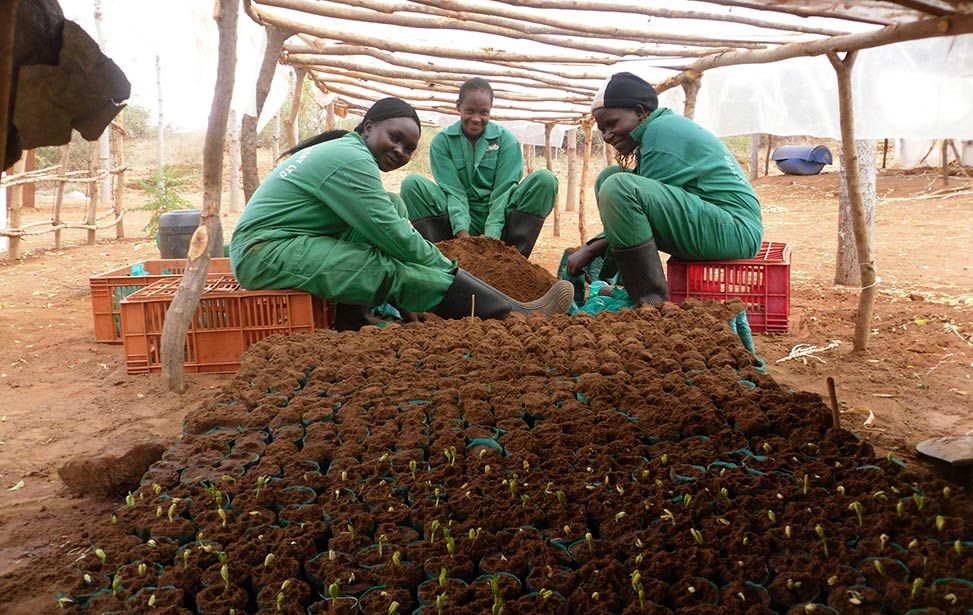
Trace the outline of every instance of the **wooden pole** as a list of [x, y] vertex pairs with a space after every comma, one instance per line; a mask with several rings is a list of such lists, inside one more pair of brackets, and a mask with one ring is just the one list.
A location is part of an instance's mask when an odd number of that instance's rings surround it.
[[854, 110], [852, 92], [852, 68], [858, 52], [848, 52], [842, 61], [835, 50], [831, 50], [826, 54], [837, 74], [842, 142], [842, 164], [846, 171], [849, 198], [861, 274], [862, 290], [859, 300], [854, 339], [854, 351], [865, 352], [868, 347], [874, 303], [877, 292], [877, 277], [868, 234], [855, 141]]
[[585, 213], [586, 198], [588, 190], [589, 173], [592, 145], [592, 136], [593, 116], [588, 116], [583, 120], [582, 127], [584, 134], [585, 143], [580, 184], [581, 184], [578, 202], [578, 219], [580, 242], [582, 244], [586, 243], [587, 237]]
[[949, 181], [948, 164], [948, 150], [947, 146], [948, 140], [944, 138], [941, 142], [940, 150], [941, 158], [941, 168], [942, 182], [943, 186], [947, 186]]
[[[13, 82], [13, 58], [14, 34], [17, 10], [18, 0], [8, 0], [0, 3], [0, 161], [6, 161], [6, 148], [10, 106], [10, 95]], [[6, 170], [5, 165], [0, 171]], [[14, 237], [10, 243], [12, 247]], [[11, 223], [11, 228], [15, 228]]]
[[201, 221], [190, 242], [186, 270], [165, 317], [161, 343], [162, 382], [172, 391], [181, 392], [185, 391], [184, 352], [188, 328], [199, 303], [207, 277], [211, 254], [222, 255], [223, 247], [215, 241], [220, 235], [220, 200], [222, 188], [223, 154], [227, 122], [233, 89], [236, 60], [237, 28], [240, 0], [218, 0], [214, 17], [218, 24], [219, 36], [219, 50], [217, 78], [204, 146], [203, 177], [204, 189]]
[[[232, 212], [240, 212], [241, 188], [241, 128], [237, 120], [237, 113], [230, 108], [228, 123], [229, 127], [228, 158], [228, 209]], [[253, 163], [255, 168], [256, 157], [254, 149]], [[255, 145], [255, 124], [253, 133]], [[252, 116], [244, 115], [244, 120]]]
[[889, 143], [889, 138], [884, 139], [883, 147], [882, 168], [884, 169], [886, 168]]
[[567, 172], [567, 192], [565, 201], [565, 211], [575, 212], [578, 195], [577, 160], [577, 139], [578, 133], [577, 129], [570, 129], [566, 134]]
[[115, 162], [119, 171], [115, 176], [115, 187], [113, 195], [113, 212], [117, 220], [116, 225], [116, 239], [121, 239], [125, 238], [124, 222], [122, 218], [123, 202], [125, 179], [125, 160], [124, 151], [125, 131], [122, 129], [115, 131], [112, 141]]
[[608, 143], [603, 141], [603, 151], [605, 163], [606, 167], [611, 165], [615, 163], [614, 158], [614, 154], [613, 147]]
[[773, 149], [774, 136], [768, 133], [767, 138], [767, 148], [765, 153], [764, 166], [764, 176], [769, 175], [769, 163], [772, 149]]
[[[66, 185], [67, 181], [62, 179], [57, 182], [55, 199], [52, 216], [52, 223], [55, 228], [54, 232], [55, 250], [59, 252], [62, 248], [62, 241], [60, 225], [61, 223], [61, 210]], [[71, 144], [70, 142], [61, 147], [62, 155], [59, 170], [59, 176], [63, 178], [67, 174]]]
[[293, 148], [299, 141], [299, 122], [298, 122], [304, 78], [307, 74], [307, 69], [295, 68], [295, 76], [292, 94], [291, 107], [288, 116], [284, 121], [284, 126], [287, 136], [288, 148]]
[[[9, 190], [7, 225], [9, 229], [17, 229], [21, 227], [21, 218], [23, 198], [23, 184], [17, 184], [10, 187]], [[21, 238], [16, 236], [9, 237], [8, 252], [8, 259], [12, 261], [20, 258], [20, 248]], [[12, 165], [11, 175], [16, 175], [24, 172], [25, 163], [22, 158]]]
[[827, 383], [832, 414], [833, 426], [836, 428], [840, 428], [840, 412], [836, 392], [836, 386], [834, 378], [829, 376], [827, 379]]
[[753, 133], [751, 137], [750, 175], [750, 179], [753, 180], [757, 179], [759, 172], [759, 160], [760, 138], [760, 133]]
[[[235, 121], [231, 120], [231, 125], [235, 125], [236, 130], [231, 130], [231, 167], [232, 169], [234, 156], [239, 155], [244, 205], [248, 201], [259, 185], [260, 181], [257, 162], [257, 124], [271, 87], [282, 45], [290, 33], [271, 26], [264, 27], [266, 39], [265, 51], [255, 86], [255, 115], [244, 114], [241, 123], [237, 126]], [[239, 211], [239, 204], [234, 201], [238, 198], [231, 192], [230, 211]], [[238, 135], [238, 144], [234, 145], [232, 135]], [[232, 153], [235, 148], [238, 154]]]
[[[87, 184], [88, 194], [88, 204], [85, 219], [85, 224], [89, 226], [87, 230], [87, 245], [92, 246], [96, 244], [96, 231], [94, 227], [96, 223], [98, 198], [100, 187], [98, 182], [90, 182]], [[100, 145], [98, 141], [92, 141], [89, 147], [89, 177], [94, 178], [98, 171], [98, 163], [100, 156]]]
[[335, 117], [335, 104], [332, 100], [327, 106], [327, 112], [325, 129], [329, 131], [334, 129], [336, 124]]
[[[551, 142], [552, 132], [554, 125], [548, 122], [545, 126], [545, 157], [547, 170], [554, 172], [552, 157], [552, 146]], [[553, 237], [560, 237], [560, 216], [558, 200], [559, 194], [555, 199], [553, 210]]]

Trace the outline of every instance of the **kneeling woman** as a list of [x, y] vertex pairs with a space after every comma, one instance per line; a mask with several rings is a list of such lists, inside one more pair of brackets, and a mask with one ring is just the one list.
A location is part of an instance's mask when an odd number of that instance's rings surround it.
[[413, 229], [401, 199], [385, 190], [379, 174], [399, 168], [410, 160], [420, 139], [420, 123], [414, 108], [398, 98], [387, 98], [374, 103], [353, 132], [337, 130], [320, 134], [284, 153], [290, 156], [263, 181], [245, 208], [231, 237], [230, 254], [233, 272], [242, 285], [250, 290], [296, 288], [339, 303], [370, 307], [389, 302], [406, 311], [431, 311], [446, 319], [473, 315], [483, 318], [504, 318], [512, 312], [528, 315], [537, 311], [546, 315], [568, 312], [572, 293], [571, 283], [557, 284], [542, 298], [524, 305], [459, 269]]

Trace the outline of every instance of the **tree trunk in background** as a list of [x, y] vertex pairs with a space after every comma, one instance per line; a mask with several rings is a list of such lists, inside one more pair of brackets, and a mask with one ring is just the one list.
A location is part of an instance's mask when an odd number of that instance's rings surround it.
[[164, 159], [164, 135], [163, 112], [163, 95], [161, 71], [161, 60], [159, 55], [156, 55], [157, 88], [158, 90], [158, 112], [157, 135], [157, 165], [158, 171], [157, 180], [158, 196], [163, 197], [165, 188]]
[[256, 116], [244, 114], [242, 124], [239, 128], [240, 140], [239, 152], [242, 168], [244, 202], [248, 201], [259, 185], [260, 179], [257, 162], [257, 123], [270, 89], [283, 43], [290, 34], [272, 26], [265, 27], [266, 41], [265, 51], [261, 66], [256, 83]]
[[575, 211], [578, 193], [577, 162], [577, 139], [578, 133], [577, 129], [573, 129], [566, 132], [567, 170], [567, 187], [565, 203], [565, 211]]
[[304, 81], [307, 71], [299, 68], [294, 71], [295, 76], [292, 93], [291, 106], [288, 116], [284, 121], [284, 126], [286, 133], [288, 145], [287, 149], [295, 147], [299, 141], [299, 114]]
[[859, 299], [854, 338], [854, 352], [867, 352], [875, 299], [877, 292], [877, 277], [871, 249], [871, 243], [866, 224], [866, 218], [861, 188], [862, 184], [859, 172], [859, 164], [855, 141], [854, 109], [852, 90], [852, 69], [858, 52], [848, 52], [843, 60], [839, 58], [838, 53], [832, 49], [827, 56], [835, 70], [837, 77], [842, 143], [841, 165], [847, 176], [848, 191], [860, 271], [862, 289]]
[[181, 392], [185, 391], [184, 356], [186, 334], [203, 292], [212, 255], [222, 255], [223, 245], [216, 245], [215, 239], [220, 235], [220, 204], [225, 133], [234, 84], [236, 59], [237, 29], [240, 0], [219, 0], [215, 16], [219, 31], [219, 52], [217, 76], [204, 146], [203, 176], [204, 190], [200, 224], [190, 242], [186, 269], [165, 318], [161, 343], [162, 382], [172, 391]]
[[[837, 252], [834, 283], [841, 285], [861, 286], [861, 276], [855, 239], [853, 219], [846, 175], [842, 164], [840, 176], [840, 187]], [[874, 243], [874, 226], [876, 199], [876, 142], [868, 140], [855, 140], [855, 146], [859, 162], [859, 170], [861, 181], [861, 189], [869, 244]]]
[[[241, 146], [241, 128], [235, 111], [231, 109], [229, 113], [228, 127], [229, 133], [228, 154], [228, 210], [232, 212], [240, 212], [240, 188], [242, 147]], [[254, 140], [253, 160], [254, 166], [256, 162], [255, 139]], [[244, 121], [251, 116], [245, 115]]]
[[[98, 45], [102, 52], [107, 55], [106, 40], [103, 32], [102, 23], [103, 14], [102, 7], [102, 0], [94, 0], [94, 20]], [[101, 169], [111, 169], [110, 158], [111, 127], [109, 125], [99, 139], [100, 151], [100, 159], [99, 164]], [[111, 176], [109, 173], [101, 182], [99, 194], [99, 200], [103, 203], [108, 203], [111, 199]]]

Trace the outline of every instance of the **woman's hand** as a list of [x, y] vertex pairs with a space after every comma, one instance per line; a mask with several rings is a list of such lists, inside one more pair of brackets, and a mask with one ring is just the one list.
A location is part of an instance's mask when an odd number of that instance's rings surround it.
[[566, 271], [568, 275], [575, 276], [581, 275], [595, 258], [604, 254], [608, 247], [608, 240], [605, 238], [599, 238], [581, 246], [574, 251], [568, 258], [566, 265]]
[[471, 236], [469, 232], [467, 230], [463, 230], [456, 233], [455, 237], [458, 239], [464, 238], [468, 238]]

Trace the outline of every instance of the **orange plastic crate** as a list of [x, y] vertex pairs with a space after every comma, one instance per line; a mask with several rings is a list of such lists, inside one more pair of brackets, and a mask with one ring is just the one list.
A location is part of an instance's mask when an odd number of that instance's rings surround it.
[[[299, 290], [245, 291], [231, 275], [210, 274], [187, 333], [185, 349], [185, 370], [190, 373], [233, 373], [239, 368], [241, 356], [251, 344], [271, 335], [327, 329], [334, 319], [330, 303]], [[180, 279], [157, 281], [129, 295], [121, 304], [122, 324], [127, 373], [132, 374], [161, 373], [161, 339], [165, 316], [180, 283]]]
[[[129, 295], [156, 281], [181, 277], [186, 267], [186, 259], [157, 259], [144, 261], [93, 276], [89, 280], [96, 342], [122, 343], [121, 332], [120, 303]], [[213, 274], [230, 274], [232, 271], [229, 258], [212, 258], [210, 265], [209, 272]], [[130, 275], [131, 269], [137, 265], [142, 265], [147, 275], [135, 276]]]
[[724, 301], [731, 299], [740, 299], [746, 304], [748, 321], [752, 332], [787, 332], [790, 307], [790, 266], [791, 250], [789, 244], [777, 242], [764, 242], [757, 256], [752, 259], [717, 261], [684, 261], [671, 257], [667, 263], [667, 276], [671, 301], [679, 305], [688, 298]]

